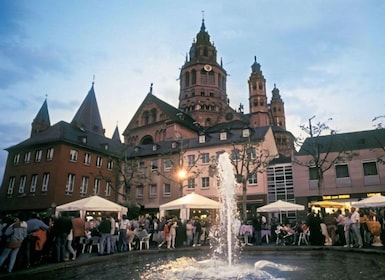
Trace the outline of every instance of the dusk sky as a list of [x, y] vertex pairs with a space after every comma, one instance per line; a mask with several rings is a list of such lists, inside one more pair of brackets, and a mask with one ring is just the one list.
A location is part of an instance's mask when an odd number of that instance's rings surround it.
[[153, 84], [153, 94], [174, 106], [178, 106], [179, 83], [178, 78], [180, 69], [195, 37], [200, 29], [203, 13], [206, 27], [228, 74], [227, 81], [227, 93], [232, 107], [237, 109], [241, 102], [248, 114], [248, 80], [255, 55], [267, 80], [268, 101], [275, 83], [285, 104], [287, 129], [297, 136], [306, 136], [298, 126], [308, 123], [308, 119], [315, 115], [313, 122], [324, 122], [331, 117], [327, 124], [339, 133], [373, 129], [375, 124], [372, 119], [377, 116], [385, 115], [385, 1], [357, 0], [353, 1], [323, 0], [315, 1], [291, 0], [190, 1], [166, 0], [159, 1], [93, 0], [0, 0], [0, 140], [0, 182], [3, 176], [7, 153], [4, 149], [19, 143], [30, 136], [31, 123], [46, 98], [52, 124], [62, 121], [70, 122], [88, 92], [95, 76], [95, 92], [106, 136], [111, 137], [117, 124], [122, 133]]

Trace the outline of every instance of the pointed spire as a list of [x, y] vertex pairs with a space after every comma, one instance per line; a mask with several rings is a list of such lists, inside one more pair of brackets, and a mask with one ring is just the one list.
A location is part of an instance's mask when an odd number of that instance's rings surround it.
[[117, 124], [113, 134], [112, 136], [112, 140], [115, 140], [121, 142], [120, 135], [118, 127], [118, 124]]
[[202, 9], [201, 13], [202, 11], [202, 22], [200, 31], [203, 32], [205, 32], [206, 28], [204, 22], [204, 12]]
[[93, 132], [104, 136], [104, 131], [99, 111], [94, 90], [94, 80], [92, 86], [83, 102], [74, 117], [71, 123], [76, 126], [83, 130]]
[[39, 132], [43, 131], [51, 126], [50, 121], [47, 102], [47, 96], [46, 94], [46, 98], [38, 113], [37, 114], [32, 123], [31, 136], [31, 137], [38, 134]]

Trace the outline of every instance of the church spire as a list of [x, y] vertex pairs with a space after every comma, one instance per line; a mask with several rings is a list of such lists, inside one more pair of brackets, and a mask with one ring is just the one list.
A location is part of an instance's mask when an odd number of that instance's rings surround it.
[[90, 131], [104, 136], [104, 131], [99, 111], [96, 99], [94, 88], [94, 82], [92, 82], [92, 86], [83, 102], [71, 122], [71, 124], [76, 126], [83, 130]]
[[38, 113], [37, 114], [32, 123], [31, 136], [31, 137], [34, 136], [50, 127], [50, 119], [48, 109], [47, 100], [47, 96], [46, 98]]
[[121, 142], [120, 135], [118, 127], [118, 124], [117, 124], [113, 134], [112, 136], [112, 140], [115, 140]]

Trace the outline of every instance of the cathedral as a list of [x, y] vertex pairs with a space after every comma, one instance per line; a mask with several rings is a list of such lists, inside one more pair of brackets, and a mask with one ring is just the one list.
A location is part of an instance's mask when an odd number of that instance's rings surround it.
[[[129, 206], [136, 205], [146, 212], [157, 213], [160, 205], [192, 192], [197, 193], [218, 201], [217, 180], [213, 172], [216, 156], [225, 151], [231, 153], [236, 143], [255, 141], [268, 148], [272, 161], [290, 163], [294, 148], [294, 137], [286, 128], [284, 104], [278, 88], [274, 85], [270, 102], [267, 97], [266, 80], [255, 57], [252, 63], [248, 84], [249, 114], [244, 113], [243, 104], [237, 109], [230, 108], [226, 83], [228, 75], [222, 64], [217, 58], [217, 50], [210, 40], [203, 18], [201, 26], [194, 40], [179, 74], [180, 87], [178, 108], [166, 103], [154, 94], [152, 84], [148, 93], [123, 132], [124, 143], [120, 142], [118, 127], [111, 138], [105, 136], [93, 84], [70, 124], [64, 121], [51, 125], [49, 117], [47, 101], [45, 101], [32, 123], [30, 138], [5, 150], [9, 153], [2, 187], [0, 193], [1, 211], [50, 211], [59, 205], [93, 195], [98, 195], [115, 202]], [[258, 207], [264, 205], [268, 200], [267, 173], [254, 170], [254, 174], [247, 174], [243, 196], [248, 210], [254, 211]], [[178, 170], [184, 170], [186, 174], [182, 177], [176, 177]]]

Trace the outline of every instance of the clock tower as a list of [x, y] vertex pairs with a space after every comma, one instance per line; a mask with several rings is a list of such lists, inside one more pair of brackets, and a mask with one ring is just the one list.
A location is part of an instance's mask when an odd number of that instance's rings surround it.
[[184, 64], [181, 69], [180, 74], [180, 78], [179, 109], [192, 116], [201, 127], [209, 127], [224, 122], [239, 118], [236, 113], [229, 106], [229, 102], [226, 91], [226, 84], [227, 74], [222, 64], [217, 62], [217, 51], [215, 47], [210, 41], [210, 36], [206, 30], [204, 19], [202, 19], [202, 24], [199, 32], [193, 42]]

